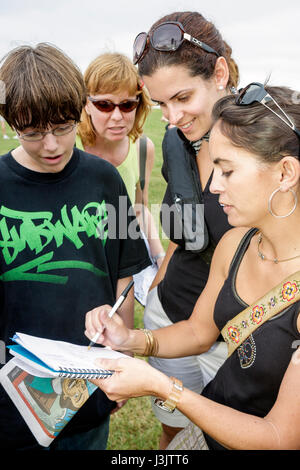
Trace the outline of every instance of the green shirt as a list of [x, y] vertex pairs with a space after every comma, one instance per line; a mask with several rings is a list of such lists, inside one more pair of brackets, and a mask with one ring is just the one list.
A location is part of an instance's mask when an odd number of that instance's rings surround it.
[[[139, 180], [139, 170], [138, 163], [137, 146], [130, 141], [129, 151], [125, 159], [120, 165], [116, 167], [124, 182], [131, 202], [134, 207], [134, 203], [135, 205], [136, 186]], [[76, 139], [76, 147], [84, 151], [80, 137], [77, 134]]]

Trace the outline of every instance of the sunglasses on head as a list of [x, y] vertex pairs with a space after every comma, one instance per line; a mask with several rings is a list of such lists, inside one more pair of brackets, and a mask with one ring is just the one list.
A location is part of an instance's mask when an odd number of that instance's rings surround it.
[[[296, 127], [294, 123], [272, 96], [266, 91], [263, 84], [255, 82], [251, 83], [239, 92], [236, 98], [236, 104], [240, 106], [250, 105], [256, 102], [260, 103], [268, 109], [286, 124], [297, 136], [300, 144], [300, 131]], [[267, 105], [271, 102], [280, 110], [284, 117], [280, 116], [276, 111]], [[300, 146], [299, 148], [299, 159], [300, 157]]]
[[135, 39], [133, 47], [133, 62], [135, 66], [145, 55], [149, 46], [149, 41], [154, 49], [158, 51], [164, 51], [166, 52], [175, 51], [180, 47], [184, 40], [186, 40], [200, 47], [207, 52], [215, 54], [219, 57], [221, 55], [208, 45], [186, 33], [181, 23], [171, 21], [162, 23], [149, 33], [143, 32], [139, 33]]
[[131, 99], [125, 100], [117, 104], [109, 100], [100, 100], [96, 98], [88, 97], [88, 98], [99, 111], [107, 113], [112, 112], [117, 106], [121, 112], [127, 113], [131, 112], [135, 109], [136, 109], [139, 103], [139, 99]]

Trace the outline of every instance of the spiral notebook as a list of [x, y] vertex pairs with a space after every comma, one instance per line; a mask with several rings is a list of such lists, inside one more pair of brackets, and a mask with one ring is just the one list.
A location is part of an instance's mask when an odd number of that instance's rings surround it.
[[104, 378], [112, 375], [113, 371], [99, 368], [95, 364], [95, 360], [103, 358], [114, 359], [121, 357], [128, 357], [121, 353], [105, 347], [93, 347], [89, 349], [85, 346], [76, 345], [67, 342], [51, 340], [33, 336], [22, 333], [16, 333], [12, 339], [16, 344], [8, 346], [10, 353], [15, 357], [14, 362], [28, 372], [36, 376], [43, 377], [50, 377], [87, 378]]

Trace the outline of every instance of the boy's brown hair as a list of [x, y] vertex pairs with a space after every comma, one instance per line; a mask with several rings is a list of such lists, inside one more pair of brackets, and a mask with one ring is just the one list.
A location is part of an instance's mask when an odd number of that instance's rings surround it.
[[11, 127], [16, 130], [21, 131], [28, 127], [40, 129], [45, 129], [51, 124], [58, 124], [68, 121], [79, 122], [82, 109], [86, 101], [86, 93], [83, 78], [79, 69], [69, 57], [56, 47], [47, 43], [41, 43], [34, 47], [26, 45], [15, 48], [2, 59], [0, 69], [0, 79], [5, 88], [5, 102], [0, 105], [0, 113]]

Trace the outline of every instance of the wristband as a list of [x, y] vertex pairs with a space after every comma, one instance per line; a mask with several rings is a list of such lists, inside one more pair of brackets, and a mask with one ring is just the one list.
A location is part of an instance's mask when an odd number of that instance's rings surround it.
[[179, 379], [172, 377], [169, 378], [172, 380], [172, 389], [170, 394], [165, 401], [159, 398], [156, 399], [154, 403], [157, 406], [165, 411], [170, 412], [168, 413], [173, 413], [178, 404], [179, 401], [183, 391], [183, 387], [182, 383]]

